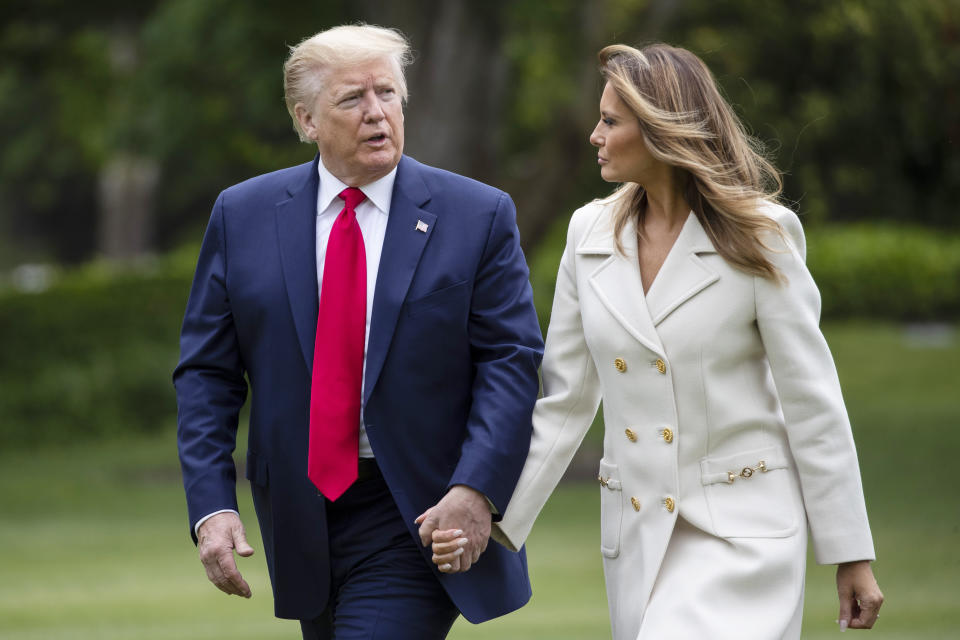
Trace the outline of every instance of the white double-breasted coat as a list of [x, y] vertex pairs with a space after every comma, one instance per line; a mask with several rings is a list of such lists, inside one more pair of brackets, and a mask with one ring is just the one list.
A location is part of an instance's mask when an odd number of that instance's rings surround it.
[[614, 640], [693, 637], [761, 639], [799, 637], [808, 524], [817, 562], [823, 564], [874, 558], [855, 448], [833, 361], [819, 327], [820, 295], [805, 265], [805, 240], [796, 214], [770, 202], [763, 207], [785, 233], [766, 237], [770, 258], [786, 279], [781, 284], [736, 270], [718, 254], [695, 214], [690, 214], [646, 296], [641, 287], [635, 225], [628, 224], [622, 234], [623, 253], [615, 249], [612, 219], [616, 196], [581, 207], [572, 217], [559, 271], [542, 369], [544, 395], [535, 408], [533, 437], [525, 468], [502, 521], [494, 525], [493, 537], [514, 550], [524, 544], [534, 521], [574, 455], [603, 399], [605, 434], [599, 473], [601, 500], [601, 544]]

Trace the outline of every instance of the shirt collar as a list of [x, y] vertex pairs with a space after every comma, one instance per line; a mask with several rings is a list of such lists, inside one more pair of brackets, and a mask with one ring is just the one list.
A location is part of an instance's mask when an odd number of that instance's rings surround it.
[[[379, 179], [360, 187], [367, 198], [381, 213], [388, 214], [391, 205], [393, 188], [398, 167], [394, 167], [388, 174]], [[325, 166], [321, 158], [317, 164], [320, 181], [320, 186], [318, 196], [318, 212], [324, 212], [345, 188], [349, 187], [332, 174]]]

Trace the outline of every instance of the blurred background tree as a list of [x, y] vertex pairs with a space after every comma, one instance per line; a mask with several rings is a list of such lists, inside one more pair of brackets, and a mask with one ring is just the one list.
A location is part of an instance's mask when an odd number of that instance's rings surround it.
[[811, 222], [886, 219], [956, 228], [955, 204], [960, 198], [960, 8], [957, 0], [802, 0], [786, 3], [770, 0], [516, 0], [416, 0], [339, 2], [150, 0], [137, 3], [102, 0], [81, 4], [50, 0], [7, 0], [0, 13], [0, 269], [26, 261], [81, 261], [97, 255], [125, 259], [195, 240], [218, 190], [247, 177], [311, 159], [314, 149], [296, 142], [282, 100], [281, 66], [289, 45], [331, 25], [360, 20], [398, 27], [410, 36], [419, 58], [410, 71], [407, 151], [420, 159], [501, 186], [517, 199], [525, 247], [536, 247], [555, 221], [565, 219], [575, 206], [608, 190], [598, 179], [587, 137], [595, 121], [599, 86], [595, 54], [605, 43], [662, 40], [691, 48], [711, 66], [732, 103], [786, 173], [786, 195]]
[[398, 27], [409, 36], [418, 56], [409, 71], [406, 150], [420, 160], [502, 187], [514, 196], [541, 322], [546, 326], [566, 223], [575, 207], [612, 189], [600, 179], [588, 137], [596, 122], [600, 90], [596, 52], [607, 43], [665, 41], [688, 47], [706, 60], [737, 111], [785, 173], [785, 195], [808, 226], [810, 267], [823, 293], [825, 318], [955, 321], [960, 315], [960, 232], [955, 212], [960, 201], [960, 0], [794, 0], [417, 0], [328, 2], [227, 0], [96, 0], [80, 5], [59, 0], [7, 0], [0, 5], [0, 271], [0, 443], [36, 443], [53, 440], [64, 430], [76, 437], [163, 429], [173, 423], [174, 405], [168, 377], [177, 359], [177, 336], [198, 244], [217, 192], [243, 179], [312, 159], [316, 148], [297, 141], [282, 99], [282, 66], [290, 46], [331, 25], [362, 21]]

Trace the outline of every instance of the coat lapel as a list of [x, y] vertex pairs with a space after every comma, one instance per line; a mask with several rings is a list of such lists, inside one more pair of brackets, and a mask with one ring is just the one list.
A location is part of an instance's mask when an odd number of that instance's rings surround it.
[[319, 301], [316, 256], [316, 222], [319, 179], [317, 168], [318, 155], [313, 162], [302, 166], [309, 174], [303, 176], [301, 180], [292, 180], [288, 189], [289, 198], [278, 203], [275, 212], [283, 276], [298, 338], [308, 372], [312, 369]]
[[581, 256], [591, 255], [608, 256], [588, 277], [591, 287], [610, 313], [635, 338], [650, 350], [665, 358], [665, 353], [647, 308], [640, 277], [635, 224], [629, 221], [625, 226], [621, 237], [624, 253], [616, 252], [611, 215], [600, 215], [575, 252]]
[[659, 325], [665, 318], [682, 304], [719, 279], [719, 275], [708, 267], [698, 254], [705, 253], [716, 253], [715, 249], [696, 215], [691, 212], [648, 292], [645, 299], [654, 325]]
[[[419, 207], [430, 201], [430, 194], [419, 173], [417, 163], [404, 155], [398, 167], [383, 245], [374, 296], [369, 339], [367, 349], [364, 388], [364, 404], [368, 400], [380, 374], [390, 346], [401, 308], [405, 299], [422, 254], [434, 230], [437, 216]], [[422, 230], [424, 223], [427, 230]]]

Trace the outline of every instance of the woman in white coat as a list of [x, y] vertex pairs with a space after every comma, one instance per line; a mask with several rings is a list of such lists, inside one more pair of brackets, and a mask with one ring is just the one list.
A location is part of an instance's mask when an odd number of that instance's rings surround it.
[[[503, 520], [494, 524], [493, 538], [518, 550], [586, 433], [602, 398], [605, 424], [604, 453], [600, 463], [601, 543], [614, 639], [619, 640], [800, 638], [808, 525], [818, 563], [838, 564], [839, 628], [871, 628], [883, 599], [869, 564], [874, 555], [853, 439], [831, 354], [819, 329], [820, 295], [805, 265], [804, 233], [795, 214], [774, 202], [780, 187], [779, 173], [758, 154], [703, 63], [687, 50], [660, 45], [637, 49], [615, 44], [599, 52], [605, 86], [600, 103], [601, 118], [591, 136], [604, 181], [623, 183], [610, 197], [588, 204], [573, 214], [559, 271], [542, 370], [544, 395], [535, 408], [533, 437], [526, 465]], [[435, 534], [435, 561], [447, 573], [460, 570], [453, 531]]]

